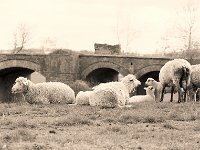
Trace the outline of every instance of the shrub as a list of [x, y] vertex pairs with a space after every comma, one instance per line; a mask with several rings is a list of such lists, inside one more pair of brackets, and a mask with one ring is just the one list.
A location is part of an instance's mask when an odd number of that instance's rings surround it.
[[78, 92], [83, 91], [91, 91], [92, 89], [93, 88], [89, 87], [89, 85], [86, 81], [80, 80], [76, 80], [74, 83], [70, 84], [70, 86], [74, 91], [76, 96]]

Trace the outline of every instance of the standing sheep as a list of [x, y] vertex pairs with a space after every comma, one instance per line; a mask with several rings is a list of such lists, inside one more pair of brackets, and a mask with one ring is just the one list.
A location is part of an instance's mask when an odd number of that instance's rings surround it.
[[182, 88], [185, 92], [184, 93], [184, 103], [186, 100], [186, 95], [188, 87], [190, 83], [191, 67], [190, 63], [187, 61], [183, 59], [173, 59], [175, 60], [168, 61], [161, 69], [159, 75], [159, 80], [162, 85], [162, 88], [160, 101], [163, 101], [165, 88], [166, 86], [170, 86], [172, 87], [171, 92], [171, 98], [170, 100], [172, 103], [173, 99], [173, 93], [177, 91], [178, 91], [178, 102], [181, 102], [181, 98]]
[[129, 94], [133, 91], [134, 91], [137, 86], [141, 84], [139, 80], [136, 79], [135, 75], [130, 74], [122, 78], [120, 82], [116, 82], [102, 83], [100, 85], [96, 86], [93, 88], [94, 90], [91, 94], [89, 100], [91, 106], [99, 106], [103, 108], [108, 108], [121, 107], [125, 107], [129, 99]]
[[162, 89], [162, 84], [159, 82], [158, 82], [152, 78], [148, 78], [145, 83], [147, 86], [151, 86], [154, 87], [155, 91], [154, 89], [155, 100], [157, 103], [160, 99], [160, 97]]
[[12, 93], [23, 93], [25, 97], [25, 99], [28, 103], [33, 104], [44, 103], [42, 104], [56, 103], [60, 103], [64, 104], [65, 103], [69, 104], [74, 102], [75, 100], [75, 95], [73, 90], [67, 85], [63, 83], [59, 82], [47, 82], [39, 83], [35, 84], [26, 78], [22, 77], [18, 77], [20, 78], [17, 78], [13, 87], [12, 88]]
[[189, 94], [190, 92], [190, 98], [192, 93], [193, 96], [194, 94], [194, 100], [196, 103], [196, 95], [198, 91], [198, 90], [200, 87], [200, 64], [196, 64], [198, 65], [192, 65], [191, 68], [191, 76], [190, 89]]
[[139, 95], [133, 96], [130, 98], [129, 99], [128, 105], [129, 104], [130, 104], [138, 102], [153, 101], [155, 101], [155, 94], [154, 96], [155, 88], [153, 86], [149, 86], [144, 88], [146, 91], [146, 95]]

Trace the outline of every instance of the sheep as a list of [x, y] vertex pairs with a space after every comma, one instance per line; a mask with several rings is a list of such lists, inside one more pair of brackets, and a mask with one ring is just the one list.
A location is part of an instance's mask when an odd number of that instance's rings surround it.
[[78, 92], [78, 93], [76, 97], [76, 100], [75, 105], [89, 105], [89, 101], [90, 95], [93, 91], [82, 91]]
[[173, 59], [175, 60], [168, 61], [160, 70], [159, 76], [159, 80], [162, 86], [161, 96], [160, 100], [161, 102], [163, 101], [165, 88], [167, 86], [171, 86], [171, 97], [170, 102], [174, 101], [173, 100], [173, 92], [174, 94], [177, 90], [178, 92], [178, 103], [180, 103], [182, 98], [181, 97], [184, 89], [185, 93], [184, 91], [184, 98], [183, 100], [185, 103], [186, 99], [186, 94], [190, 83], [191, 67], [190, 63], [186, 60], [182, 59]]
[[[154, 91], [155, 96], [155, 100], [157, 103], [160, 99], [161, 94], [162, 90], [162, 88], [163, 88], [161, 83], [152, 78], [147, 78], [146, 83], [145, 81], [145, 85], [149, 86], [153, 86], [155, 89], [155, 93]], [[171, 93], [171, 87], [167, 86], [169, 87], [165, 87], [165, 89], [164, 93]], [[176, 91], [173, 92], [176, 93]]]
[[141, 84], [139, 80], [136, 79], [135, 75], [131, 74], [128, 74], [128, 75], [122, 78], [121, 81], [115, 82], [102, 83], [94, 87], [93, 86], [93, 91], [90, 95], [89, 102], [91, 106], [99, 106], [102, 108], [108, 108], [121, 107], [125, 107], [129, 99], [129, 94], [133, 91], [134, 91], [137, 86]]
[[133, 96], [130, 98], [129, 99], [128, 105], [129, 104], [130, 104], [138, 102], [154, 101], [155, 101], [155, 96], [154, 91], [155, 93], [155, 88], [153, 86], [149, 86], [144, 88], [146, 91], [146, 95], [137, 95]]
[[190, 94], [187, 94], [191, 96], [191, 94], [194, 96], [194, 100], [196, 103], [196, 95], [200, 87], [200, 64], [196, 64], [198, 65], [191, 65], [191, 80], [189, 88], [190, 88], [189, 92]]
[[155, 91], [154, 89], [155, 100], [157, 103], [160, 99], [160, 97], [162, 89], [162, 84], [161, 83], [157, 81], [152, 78], [148, 78], [145, 83], [145, 85], [154, 87]]
[[12, 93], [22, 93], [24, 96], [26, 101], [31, 104], [45, 104], [56, 103], [60, 103], [65, 104], [63, 103], [69, 104], [74, 102], [75, 100], [75, 94], [73, 90], [67, 85], [63, 83], [59, 82], [47, 82], [39, 83], [35, 84], [26, 78], [22, 77], [18, 77], [15, 81], [15, 83], [12, 88]]

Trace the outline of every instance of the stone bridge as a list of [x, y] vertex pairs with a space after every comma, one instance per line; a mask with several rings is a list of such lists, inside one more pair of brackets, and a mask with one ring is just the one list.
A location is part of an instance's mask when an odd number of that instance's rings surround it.
[[[60, 81], [69, 84], [78, 79], [89, 81], [93, 86], [101, 82], [115, 81], [119, 79], [120, 76], [124, 76], [130, 73], [135, 74], [142, 84], [138, 90], [139, 95], [145, 92], [142, 90], [144, 82], [148, 77], [152, 77], [158, 80], [159, 70], [167, 61], [171, 60], [168, 58], [155, 58], [133, 57], [117, 55], [103, 55], [105, 56], [95, 54], [89, 55], [78, 54], [71, 51], [58, 50], [54, 52], [47, 55], [39, 55], [17, 54], [0, 54], [0, 101], [7, 101], [11, 95], [10, 91], [12, 86], [14, 82], [17, 77], [22, 76], [26, 77], [36, 83], [38, 82], [51, 81]], [[199, 62], [194, 62], [194, 64], [198, 63]]]

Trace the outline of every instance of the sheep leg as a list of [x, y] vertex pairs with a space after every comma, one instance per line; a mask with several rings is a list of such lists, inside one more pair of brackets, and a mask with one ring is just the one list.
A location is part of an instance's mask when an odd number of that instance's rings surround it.
[[179, 88], [178, 93], [178, 103], [180, 103], [182, 98], [181, 97], [182, 95], [181, 88]]
[[162, 102], [164, 98], [164, 93], [166, 85], [164, 85], [162, 89], [161, 98], [160, 97], [160, 102]]
[[194, 93], [194, 102], [196, 102], [198, 100], [196, 99], [199, 88], [196, 88], [196, 91]]
[[187, 90], [187, 86], [184, 92], [184, 102], [186, 102]]
[[196, 98], [198, 90], [199, 89], [195, 86], [193, 86], [192, 90], [192, 94], [194, 102], [196, 102]]
[[196, 102], [196, 97], [198, 90], [194, 92], [194, 102]]
[[172, 86], [171, 89], [171, 97], [170, 102], [173, 102], [173, 98], [174, 90], [174, 86]]
[[192, 99], [191, 94], [192, 96], [192, 92], [188, 90], [187, 93], [187, 101], [191, 101]]
[[[185, 88], [183, 88], [184, 90], [184, 100], [183, 98], [184, 102], [186, 102], [186, 98], [188, 90], [188, 81], [186, 79], [185, 83], [186, 82]], [[184, 82], [182, 81], [183, 86], [184, 84]]]

